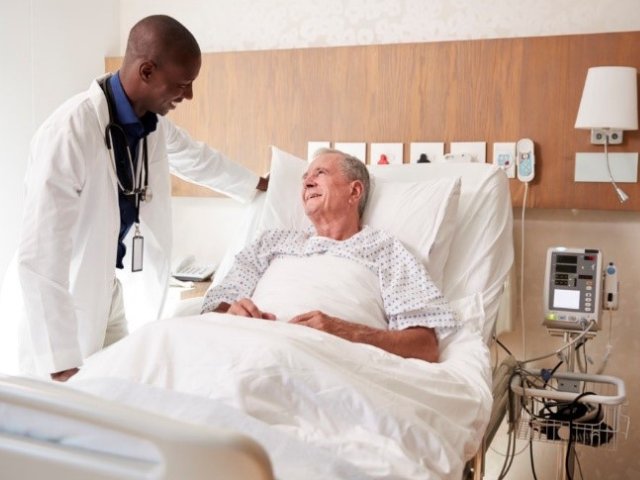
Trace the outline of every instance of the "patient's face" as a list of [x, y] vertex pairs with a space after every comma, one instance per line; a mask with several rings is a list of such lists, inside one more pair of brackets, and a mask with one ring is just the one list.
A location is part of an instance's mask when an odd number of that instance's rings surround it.
[[312, 220], [316, 219], [326, 221], [341, 218], [348, 212], [352, 188], [351, 183], [345, 177], [340, 163], [342, 160], [340, 154], [326, 154], [317, 158], [312, 162], [303, 178], [302, 199], [306, 215]]

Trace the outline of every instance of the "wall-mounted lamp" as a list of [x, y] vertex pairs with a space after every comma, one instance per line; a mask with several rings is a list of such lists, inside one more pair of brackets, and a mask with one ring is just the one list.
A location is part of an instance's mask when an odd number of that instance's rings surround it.
[[607, 170], [611, 181], [621, 202], [625, 201], [629, 198], [614, 181], [609, 164], [608, 144], [622, 144], [623, 136], [622, 130], [638, 130], [638, 122], [637, 70], [632, 67], [593, 67], [588, 70], [587, 76], [575, 125], [576, 129], [591, 129], [591, 143], [604, 145]]

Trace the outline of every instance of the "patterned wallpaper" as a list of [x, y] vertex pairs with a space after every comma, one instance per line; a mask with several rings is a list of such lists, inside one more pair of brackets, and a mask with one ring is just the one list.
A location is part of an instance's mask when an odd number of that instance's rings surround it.
[[462, 39], [496, 38], [640, 30], [640, 5], [638, 0], [592, 0], [585, 2], [570, 0], [536, 0], [528, 3], [517, 0], [215, 0], [211, 1], [187, 0], [180, 2], [173, 0], [121, 0], [121, 49], [124, 49], [128, 31], [135, 21], [152, 13], [166, 13], [180, 20], [194, 33], [204, 51], [251, 50], [438, 41]]

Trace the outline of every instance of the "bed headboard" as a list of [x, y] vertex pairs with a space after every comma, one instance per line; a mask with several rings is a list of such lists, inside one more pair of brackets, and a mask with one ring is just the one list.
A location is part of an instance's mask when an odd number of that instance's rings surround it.
[[[182, 104], [171, 116], [175, 122], [184, 127], [196, 138], [205, 141], [259, 173], [268, 172], [271, 144], [305, 158], [308, 140], [375, 142], [403, 142], [407, 153], [410, 142], [431, 141], [487, 141], [487, 158], [492, 154], [492, 142], [516, 141], [524, 136], [533, 139], [536, 146], [537, 174], [529, 194], [528, 207], [563, 208], [640, 210], [640, 184], [624, 184], [631, 200], [621, 205], [608, 183], [574, 183], [573, 178], [575, 152], [600, 152], [601, 148], [591, 145], [588, 132], [573, 129], [588, 67], [602, 65], [626, 65], [640, 68], [637, 46], [640, 42], [640, 32], [366, 46], [218, 53], [204, 53], [201, 73], [195, 84], [193, 101]], [[640, 151], [640, 132], [625, 132], [624, 145], [611, 147], [612, 152]], [[174, 195], [211, 195], [209, 191], [174, 179]], [[512, 179], [510, 185], [514, 205], [521, 205], [523, 185]], [[106, 62], [107, 71], [116, 71], [121, 59], [109, 58]]]

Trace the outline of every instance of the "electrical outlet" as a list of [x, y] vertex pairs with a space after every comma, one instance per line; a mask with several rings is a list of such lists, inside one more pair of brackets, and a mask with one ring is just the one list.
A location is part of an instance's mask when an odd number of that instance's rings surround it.
[[608, 138], [607, 143], [610, 145], [617, 145], [622, 143], [623, 139], [623, 135], [622, 130], [607, 130], [591, 129], [591, 143], [594, 144], [605, 145], [605, 138], [609, 137]]

